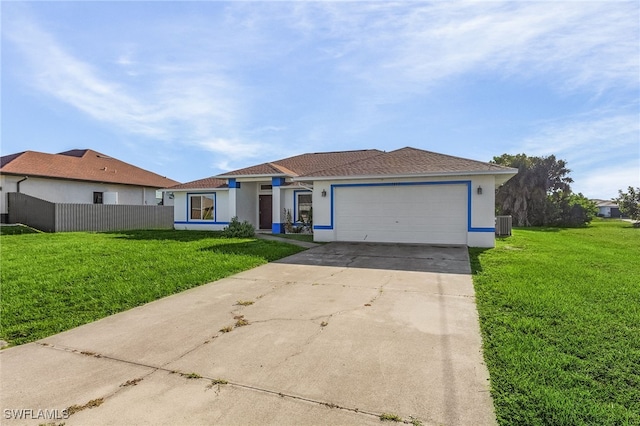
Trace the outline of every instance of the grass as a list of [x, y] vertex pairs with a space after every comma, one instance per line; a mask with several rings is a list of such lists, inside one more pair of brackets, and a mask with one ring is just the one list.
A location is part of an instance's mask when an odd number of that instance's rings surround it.
[[503, 425], [639, 425], [640, 420], [640, 231], [627, 222], [598, 220], [586, 229], [515, 229], [514, 236], [498, 241], [495, 250], [470, 249], [476, 294], [484, 345], [485, 360], [490, 371], [492, 394], [499, 423]]
[[277, 237], [282, 238], [295, 240], [313, 243], [314, 242], [313, 238], [313, 234], [297, 234], [293, 233], [295, 234], [278, 234]]
[[215, 232], [162, 230], [158, 231], [132, 231], [116, 233], [67, 233], [49, 234], [41, 233], [0, 236], [0, 269], [1, 295], [0, 338], [14, 345], [30, 342], [163, 297], [296, 253], [302, 249], [294, 245], [271, 241], [252, 239], [225, 239]]
[[42, 232], [24, 225], [10, 225], [2, 224], [0, 227], [0, 235], [10, 235], [27, 234], [38, 233]]
[[403, 422], [403, 419], [399, 416], [395, 414], [391, 413], [384, 413], [379, 416], [380, 421], [384, 421]]
[[100, 398], [92, 400], [81, 406], [75, 405], [73, 405], [69, 407], [65, 410], [69, 416], [86, 409], [90, 409], [98, 407], [104, 403], [104, 398]]
[[235, 327], [241, 327], [249, 325], [249, 323], [246, 319], [242, 318], [239, 318], [235, 324]]
[[189, 373], [181, 373], [181, 377], [182, 376], [188, 379], [199, 379], [203, 377], [200, 374], [193, 372]]

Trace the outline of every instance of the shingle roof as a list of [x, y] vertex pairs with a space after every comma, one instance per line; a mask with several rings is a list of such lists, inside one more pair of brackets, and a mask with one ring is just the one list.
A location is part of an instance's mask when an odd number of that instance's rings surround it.
[[382, 151], [373, 149], [367, 150], [311, 153], [303, 154], [271, 162], [236, 170], [222, 174], [221, 176], [240, 176], [263, 175], [282, 175], [297, 176], [304, 175], [325, 169], [339, 166], [379, 155]]
[[315, 153], [304, 154], [228, 172], [214, 177], [199, 180], [168, 188], [174, 190], [214, 188], [224, 187], [224, 178], [246, 176], [289, 176], [303, 180], [307, 178], [340, 177], [373, 176], [400, 176], [465, 173], [479, 173], [516, 174], [518, 170], [494, 164], [441, 154], [409, 147], [389, 152], [380, 151], [375, 149], [367, 150]]
[[499, 172], [507, 173], [514, 170], [507, 167], [489, 163], [441, 154], [414, 148], [408, 147], [393, 151], [381, 153], [372, 157], [335, 167], [319, 170], [302, 175], [301, 177], [343, 177], [366, 176], [396, 176], [480, 172]]
[[204, 189], [227, 188], [228, 186], [226, 180], [210, 177], [202, 179], [183, 184], [179, 184], [166, 189], [170, 191], [172, 190], [195, 189]]
[[592, 199], [591, 201], [595, 203], [597, 207], [618, 207], [618, 204], [614, 201], [610, 200]]
[[0, 158], [0, 173], [5, 174], [21, 175], [39, 177], [77, 180], [124, 184], [160, 188], [165, 188], [177, 184], [178, 182], [89, 149], [81, 150], [77, 149], [55, 154], [51, 154], [32, 151], [28, 151], [4, 156]]

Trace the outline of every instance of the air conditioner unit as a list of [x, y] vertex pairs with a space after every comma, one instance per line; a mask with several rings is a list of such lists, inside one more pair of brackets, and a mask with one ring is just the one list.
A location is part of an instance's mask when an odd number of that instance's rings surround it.
[[497, 216], [495, 223], [495, 232], [496, 236], [511, 236], [512, 232], [512, 216]]

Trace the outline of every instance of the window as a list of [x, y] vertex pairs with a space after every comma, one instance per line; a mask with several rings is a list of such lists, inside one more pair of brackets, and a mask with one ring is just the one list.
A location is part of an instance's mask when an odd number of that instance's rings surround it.
[[300, 222], [309, 223], [311, 218], [312, 197], [312, 193], [297, 193], [297, 221]]
[[93, 204], [103, 204], [103, 192], [94, 192], [93, 195]]
[[190, 195], [190, 220], [208, 220], [212, 221], [215, 220], [214, 213], [215, 202], [214, 201], [214, 194], [204, 194], [200, 195]]
[[271, 190], [272, 190], [272, 185], [268, 184], [264, 184], [260, 185], [260, 190], [264, 191]]

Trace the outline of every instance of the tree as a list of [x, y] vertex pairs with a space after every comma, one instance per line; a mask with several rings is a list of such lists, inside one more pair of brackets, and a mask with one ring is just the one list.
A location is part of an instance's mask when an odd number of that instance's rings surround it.
[[627, 194], [620, 190], [618, 191], [619, 193], [618, 197], [612, 200], [617, 203], [621, 213], [629, 217], [636, 222], [635, 226], [640, 226], [640, 188], [634, 188], [629, 185]]
[[557, 207], [557, 216], [552, 224], [559, 226], [577, 227], [582, 226], [592, 221], [595, 216], [596, 218], [598, 210], [596, 203], [590, 200], [580, 193], [576, 194], [571, 194], [562, 198], [555, 204]]
[[515, 226], [524, 226], [529, 225], [528, 216], [531, 183], [530, 185], [531, 175], [527, 172], [532, 168], [531, 160], [524, 154], [512, 155], [504, 154], [500, 157], [494, 157], [493, 162], [500, 165], [516, 168], [518, 169], [518, 174], [510, 179], [508, 182], [500, 187], [496, 194], [496, 206], [499, 213], [500, 214], [513, 216]]
[[567, 175], [571, 172], [564, 160], [559, 160], [553, 155], [546, 157], [530, 157], [523, 153], [515, 155], [505, 154], [499, 157], [493, 157], [492, 163], [510, 167], [518, 168], [519, 172], [499, 189], [496, 194], [496, 205], [499, 214], [512, 215], [516, 226], [568, 225], [567, 218], [572, 216], [565, 211], [580, 203], [578, 198], [571, 199], [571, 191], [570, 184], [574, 181]]

